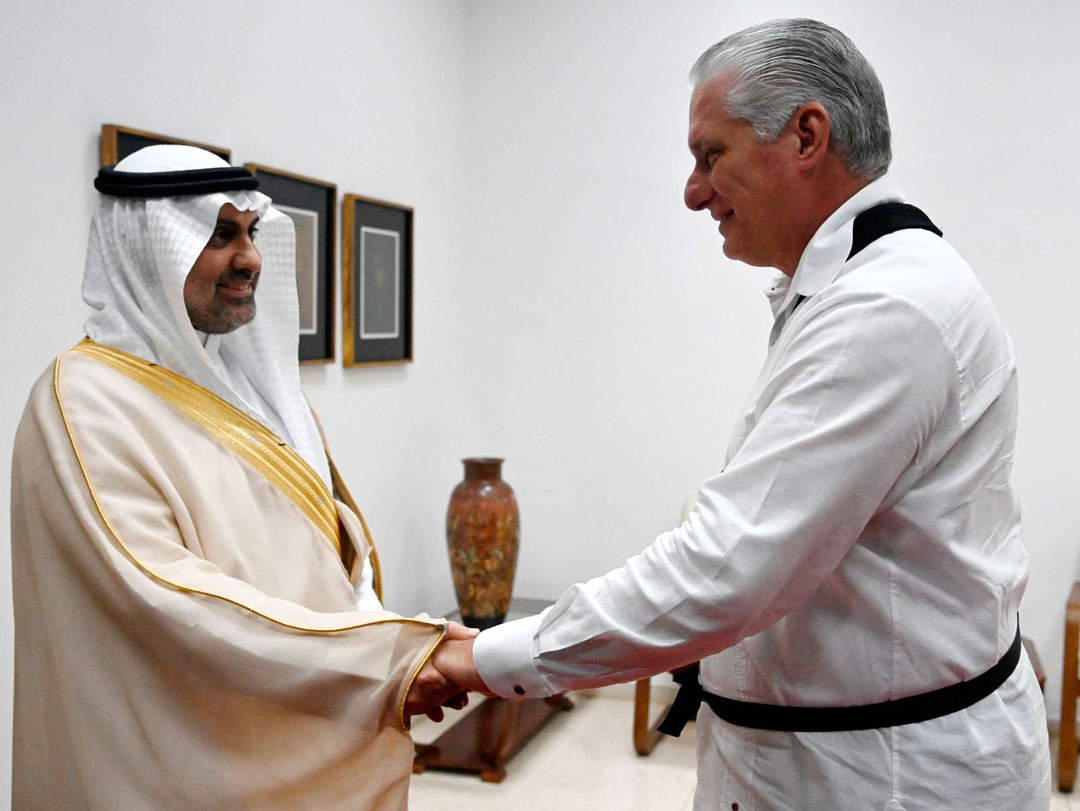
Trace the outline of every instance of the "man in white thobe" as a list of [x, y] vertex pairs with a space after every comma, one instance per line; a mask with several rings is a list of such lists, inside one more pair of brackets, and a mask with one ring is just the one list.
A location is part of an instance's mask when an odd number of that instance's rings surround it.
[[[317, 423], [299, 388], [294, 245], [292, 222], [255, 189], [252, 175], [192, 146], [157, 146], [141, 150], [98, 176], [99, 204], [92, 226], [82, 293], [92, 311], [83, 341], [56, 359], [34, 387], [16, 437], [12, 481], [12, 548], [15, 631], [13, 807], [17, 809], [404, 809], [413, 756], [407, 717], [460, 701], [428, 660], [449, 624], [426, 617], [406, 618], [382, 610], [378, 564], [367, 528], [324, 448]], [[449, 636], [466, 633], [450, 623]]]
[[882, 87], [869, 64], [845, 35], [813, 20], [779, 20], [736, 33], [704, 52], [693, 69], [688, 143], [695, 163], [685, 188], [686, 205], [715, 219], [728, 257], [782, 271], [767, 293], [775, 319], [765, 364], [733, 433], [723, 470], [702, 484], [690, 518], [615, 571], [571, 588], [548, 611], [439, 648], [434, 664], [475, 689], [528, 697], [640, 678], [700, 661], [700, 678], [685, 689], [692, 708], [699, 697], [697, 811], [1048, 809], [1050, 776], [1044, 708], [1036, 679], [1020, 645], [1017, 612], [1028, 574], [1012, 468], [1018, 387], [1012, 346], [983, 287], [927, 216], [908, 204], [889, 175], [890, 134]]

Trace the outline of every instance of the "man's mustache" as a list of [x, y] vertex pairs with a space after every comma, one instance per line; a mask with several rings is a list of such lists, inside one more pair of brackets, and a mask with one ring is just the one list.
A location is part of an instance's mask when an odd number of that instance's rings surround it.
[[223, 273], [219, 278], [219, 283], [223, 283], [227, 284], [233, 282], [247, 282], [257, 278], [258, 272], [246, 269], [230, 269]]

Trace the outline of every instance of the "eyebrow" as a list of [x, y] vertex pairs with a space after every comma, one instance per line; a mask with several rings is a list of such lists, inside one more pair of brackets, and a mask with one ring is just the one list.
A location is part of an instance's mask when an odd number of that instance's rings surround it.
[[688, 143], [690, 148], [704, 151], [710, 148], [715, 148], [722, 147], [725, 139], [714, 134], [703, 134], [697, 140]]
[[[242, 227], [238, 221], [234, 219], [226, 217], [219, 217], [215, 225], [215, 229], [223, 226]], [[247, 229], [257, 226], [260, 222], [260, 218], [256, 217], [253, 221], [246, 226]]]
[[706, 144], [711, 144], [715, 142], [707, 135], [702, 135], [693, 141], [688, 141], [688, 147], [693, 151], [704, 151], [708, 148]]

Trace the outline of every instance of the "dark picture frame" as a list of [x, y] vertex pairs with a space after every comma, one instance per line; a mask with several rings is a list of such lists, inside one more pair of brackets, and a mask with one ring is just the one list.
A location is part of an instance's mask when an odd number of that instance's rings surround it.
[[101, 129], [100, 148], [100, 156], [101, 166], [112, 166], [132, 153], [147, 146], [163, 144], [175, 144], [195, 146], [216, 154], [227, 162], [231, 164], [231, 150], [225, 148], [113, 124], [103, 124]]
[[244, 163], [245, 167], [259, 180], [259, 191], [270, 197], [274, 207], [292, 218], [296, 233], [297, 289], [300, 314], [300, 329], [298, 353], [301, 364], [331, 363], [335, 358], [335, 318], [336, 234], [337, 186], [333, 183], [254, 163]]
[[413, 208], [402, 205], [346, 193], [343, 200], [343, 298], [344, 366], [405, 363], [412, 361], [413, 305]]

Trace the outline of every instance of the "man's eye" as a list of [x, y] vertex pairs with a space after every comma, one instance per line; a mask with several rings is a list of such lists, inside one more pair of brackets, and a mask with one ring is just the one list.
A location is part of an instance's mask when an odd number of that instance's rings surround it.
[[258, 227], [252, 226], [248, 231], [249, 238], [253, 240], [256, 236], [259, 231]]
[[232, 238], [232, 230], [226, 227], [219, 227], [213, 231], [209, 241], [209, 244], [219, 247], [226, 245]]
[[721, 156], [723, 150], [717, 149], [710, 149], [705, 152], [704, 157], [706, 163], [710, 168], [714, 165], [717, 158]]

